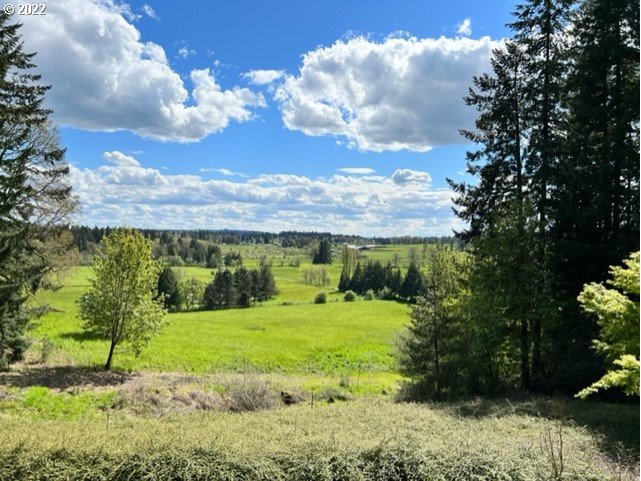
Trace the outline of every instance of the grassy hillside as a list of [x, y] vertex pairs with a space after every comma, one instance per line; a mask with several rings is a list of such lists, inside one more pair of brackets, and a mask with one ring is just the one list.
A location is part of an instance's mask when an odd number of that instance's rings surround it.
[[[310, 302], [318, 288], [301, 284], [296, 278], [297, 267], [275, 268], [280, 293], [278, 298], [263, 305], [246, 309], [176, 313], [169, 314], [170, 323], [138, 358], [123, 348], [117, 354], [114, 365], [116, 369], [196, 372], [251, 371], [294, 374], [308, 376], [310, 381], [325, 374], [337, 379], [346, 376], [358, 378], [364, 391], [388, 389], [400, 378], [395, 372], [393, 353], [395, 340], [407, 321], [408, 307], [404, 304], [386, 301], [361, 301], [349, 303], [339, 301], [339, 294], [330, 295], [329, 304], [317, 305]], [[84, 267], [73, 270], [62, 289], [44, 294], [42, 299], [55, 309], [42, 318], [31, 334], [37, 339], [46, 339], [55, 346], [51, 360], [57, 364], [98, 365], [103, 364], [108, 348], [107, 341], [84, 335], [81, 320], [76, 317], [76, 301], [88, 287], [89, 268]], [[211, 277], [211, 269], [191, 267], [182, 269], [184, 274], [205, 280]]]

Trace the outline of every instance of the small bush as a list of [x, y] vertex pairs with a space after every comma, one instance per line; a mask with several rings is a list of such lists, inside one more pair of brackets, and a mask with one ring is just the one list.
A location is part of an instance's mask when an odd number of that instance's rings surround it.
[[325, 304], [327, 301], [327, 296], [325, 292], [320, 292], [318, 293], [317, 293], [314, 299], [314, 303], [317, 304]]
[[166, 256], [161, 260], [163, 261], [165, 265], [172, 267], [181, 267], [185, 265], [185, 263], [180, 256]]
[[388, 287], [383, 287], [382, 289], [378, 291], [377, 296], [379, 299], [384, 300], [392, 300], [396, 297], [395, 296], [394, 292]]
[[271, 408], [278, 402], [275, 394], [267, 384], [256, 377], [252, 376], [247, 377], [243, 376], [242, 378], [236, 379], [227, 384], [227, 391], [224, 396], [227, 409], [233, 412], [245, 412]]
[[56, 347], [52, 340], [48, 337], [44, 337], [41, 341], [40, 349], [41, 347], [40, 356], [40, 363], [45, 364], [48, 362]]
[[363, 297], [365, 301], [370, 301], [375, 299], [375, 295], [373, 290], [372, 289], [368, 289], [365, 293]]
[[341, 389], [333, 388], [328, 388], [316, 394], [315, 398], [320, 400], [324, 400], [329, 403], [333, 403], [337, 401], [348, 401], [352, 398], [348, 393]]
[[351, 290], [347, 290], [349, 291], [345, 292], [344, 299], [344, 301], [348, 302], [352, 302], [356, 300], [356, 294]]

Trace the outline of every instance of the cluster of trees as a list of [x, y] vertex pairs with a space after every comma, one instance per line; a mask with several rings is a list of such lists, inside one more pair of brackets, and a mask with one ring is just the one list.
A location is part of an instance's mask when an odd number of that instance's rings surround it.
[[172, 311], [191, 310], [195, 310], [201, 306], [205, 287], [205, 283], [195, 278], [183, 278], [170, 266], [166, 265], [159, 274], [157, 282], [157, 292], [158, 298], [161, 298], [165, 309]]
[[203, 295], [202, 308], [209, 310], [236, 307], [248, 307], [255, 301], [260, 302], [268, 300], [275, 296], [277, 292], [274, 276], [268, 263], [262, 261], [257, 269], [248, 269], [242, 266], [233, 271], [226, 269], [217, 271], [213, 279], [206, 287]]
[[216, 271], [211, 282], [207, 284], [195, 278], [181, 279], [172, 266], [165, 266], [159, 274], [157, 282], [157, 297], [161, 299], [166, 309], [173, 311], [203, 309], [207, 310], [236, 307], [249, 307], [253, 301], [260, 302], [271, 299], [277, 292], [274, 276], [269, 265], [263, 261], [257, 269], [250, 269], [240, 266], [233, 271], [226, 269], [220, 269]]
[[338, 290], [342, 292], [351, 291], [359, 295], [363, 295], [370, 290], [375, 293], [381, 298], [386, 299], [401, 298], [414, 302], [416, 298], [423, 290], [423, 276], [417, 264], [411, 262], [404, 276], [400, 269], [392, 267], [390, 263], [384, 265], [378, 260], [364, 263], [358, 262], [352, 268], [349, 263], [344, 264], [338, 286]]
[[312, 285], [316, 286], [321, 287], [327, 286], [331, 284], [331, 279], [328, 272], [326, 267], [321, 266], [305, 266], [301, 268], [301, 279], [305, 285]]
[[[169, 244], [172, 240], [183, 239], [183, 243], [193, 239], [215, 244], [272, 244], [279, 235], [273, 233], [235, 230], [204, 230], [200, 229], [192, 230], [162, 229], [138, 229], [144, 236], [155, 243], [162, 241], [165, 245]], [[115, 228], [107, 227], [71, 226], [70, 230], [77, 246], [81, 252], [87, 252], [94, 248], [101, 242], [102, 238], [112, 232]]]
[[[467, 154], [469, 173], [477, 178], [472, 184], [449, 181], [456, 194], [457, 213], [470, 227], [458, 235], [468, 243], [471, 258], [462, 266], [439, 267], [442, 276], [434, 279], [414, 315], [403, 363], [405, 372], [437, 378], [425, 383], [431, 392], [486, 392], [499, 389], [576, 392], [602, 375], [607, 363], [591, 346], [599, 330], [597, 317], [583, 311], [577, 298], [585, 283], [606, 278], [609, 265], [616, 265], [639, 247], [639, 30], [638, 2], [615, 0], [531, 0], [517, 7], [512, 25], [514, 37], [493, 53], [492, 72], [475, 78], [466, 102], [478, 110], [476, 128], [463, 134], [479, 148]], [[433, 359], [420, 370], [411, 353], [421, 345], [429, 352], [420, 359]], [[431, 342], [418, 342], [423, 335]]]

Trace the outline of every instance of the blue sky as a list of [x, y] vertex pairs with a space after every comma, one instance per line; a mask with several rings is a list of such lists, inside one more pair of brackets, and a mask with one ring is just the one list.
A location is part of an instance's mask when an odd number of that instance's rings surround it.
[[488, 70], [491, 51], [509, 34], [505, 26], [515, 5], [505, 1], [303, 2], [115, 2], [104, 0], [63, 0], [47, 4], [47, 16], [21, 18], [25, 49], [38, 52], [35, 61], [45, 82], [53, 86], [47, 97], [72, 169], [71, 182], [83, 206], [78, 222], [86, 224], [189, 228], [240, 228], [276, 231], [285, 229], [318, 230], [369, 235], [446, 235], [462, 224], [451, 214], [451, 195], [444, 178], [462, 179], [466, 146], [457, 129], [471, 126], [475, 115], [461, 102], [473, 75]]

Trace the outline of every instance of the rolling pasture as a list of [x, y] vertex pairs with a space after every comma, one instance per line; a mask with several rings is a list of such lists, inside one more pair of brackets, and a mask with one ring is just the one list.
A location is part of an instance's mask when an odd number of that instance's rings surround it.
[[[0, 414], [4, 443], [0, 450], [0, 479], [103, 480], [160, 479], [358, 480], [436, 479], [443, 480], [626, 480], [638, 479], [638, 406], [593, 405], [565, 399], [464, 400], [457, 403], [417, 404], [395, 403], [392, 396], [402, 380], [394, 360], [395, 342], [409, 321], [407, 304], [381, 300], [345, 302], [335, 288], [340, 274], [340, 259], [327, 268], [333, 284], [323, 288], [303, 284], [300, 270], [307, 264], [300, 250], [292, 249], [285, 254], [273, 246], [232, 246], [242, 253], [246, 267], [255, 267], [262, 255], [271, 260], [279, 294], [274, 299], [246, 309], [169, 313], [169, 323], [138, 358], [124, 348], [117, 350], [112, 373], [101, 372], [108, 348], [107, 341], [84, 335], [75, 304], [89, 284], [90, 268], [78, 266], [68, 273], [60, 290], [41, 293], [36, 302], [52, 307], [29, 331], [34, 341], [24, 365], [0, 377]], [[394, 246], [362, 252], [361, 257], [408, 266], [410, 246]], [[181, 276], [210, 281], [213, 269], [192, 266], [177, 268]], [[327, 304], [313, 304], [314, 295], [323, 289], [329, 297]], [[293, 406], [284, 401], [283, 392], [301, 395]], [[415, 246], [414, 255], [423, 255], [422, 246]]]
[[[312, 389], [350, 379], [355, 380], [348, 389], [357, 393], [391, 391], [400, 378], [395, 369], [394, 352], [396, 339], [408, 321], [409, 308], [406, 304], [389, 301], [367, 301], [345, 302], [335, 288], [341, 269], [340, 260], [327, 267], [333, 285], [324, 288], [303, 284], [300, 273], [306, 264], [296, 267], [278, 261], [279, 251], [272, 246], [235, 246], [229, 249], [241, 251], [247, 267], [256, 266], [260, 256], [269, 256], [279, 292], [274, 299], [250, 308], [213, 311], [178, 312], [169, 314], [169, 323], [138, 358], [122, 346], [117, 352], [114, 367], [122, 370], [175, 371], [192, 373], [247, 372], [291, 376], [297, 386]], [[89, 285], [90, 267], [75, 267], [67, 276], [61, 289], [43, 293], [39, 301], [48, 304], [53, 310], [38, 321], [31, 336], [53, 346], [50, 363], [100, 367], [108, 350], [107, 341], [91, 337], [82, 332], [82, 322], [77, 316], [76, 302]], [[213, 269], [189, 266], [175, 268], [181, 277], [193, 277], [206, 282], [211, 281]], [[373, 255], [382, 260], [408, 250], [409, 246], [389, 246], [377, 251], [366, 251], [365, 256]], [[320, 291], [328, 293], [328, 304], [313, 304], [314, 295]]]

